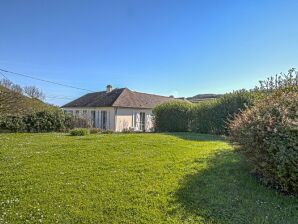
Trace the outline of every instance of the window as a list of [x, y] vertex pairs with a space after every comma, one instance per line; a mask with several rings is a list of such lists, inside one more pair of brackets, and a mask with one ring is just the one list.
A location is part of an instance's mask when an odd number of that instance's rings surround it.
[[83, 110], [83, 115], [86, 119], [87, 117], [87, 110]]
[[96, 125], [96, 121], [95, 123], [96, 115], [95, 111], [91, 111], [91, 119], [92, 127], [94, 127], [95, 129]]
[[67, 114], [69, 114], [73, 115], [73, 111], [71, 110], [65, 110], [66, 115]]
[[107, 128], [107, 111], [101, 111], [101, 129], [106, 130]]
[[76, 116], [79, 116], [80, 111], [78, 110], [76, 110], [75, 113]]
[[140, 130], [145, 131], [145, 112], [140, 112]]

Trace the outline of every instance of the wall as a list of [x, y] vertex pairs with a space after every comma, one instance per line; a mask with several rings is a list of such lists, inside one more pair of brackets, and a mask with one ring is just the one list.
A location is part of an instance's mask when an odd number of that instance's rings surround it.
[[128, 108], [116, 108], [115, 112], [116, 114], [116, 131], [122, 131], [126, 129], [132, 129], [136, 131], [140, 131], [140, 126], [139, 128], [138, 122], [137, 113], [144, 112], [145, 112], [145, 127], [146, 131], [152, 131], [153, 126], [152, 115], [152, 110], [150, 109], [129, 108]]
[[[101, 122], [101, 111], [107, 111], [107, 130], [111, 130], [120, 132], [124, 130], [128, 130], [131, 129], [135, 131], [141, 131], [140, 126], [138, 122], [138, 116], [137, 114], [141, 112], [145, 112], [145, 130], [148, 132], [152, 131], [153, 128], [152, 111], [151, 109], [128, 108], [127, 108], [102, 107], [98, 108], [61, 108], [67, 112], [72, 111], [73, 115], [77, 115], [91, 120], [91, 111], [96, 111], [95, 125], [96, 129], [101, 127], [100, 120]], [[76, 111], [79, 111], [79, 114], [76, 114]], [[82, 113], [86, 110], [86, 114]]]
[[[72, 111], [73, 113], [73, 115], [77, 115], [77, 116], [84, 117], [91, 120], [91, 111], [95, 111], [95, 126], [96, 128], [100, 128], [101, 126], [101, 111], [107, 111], [107, 130], [115, 130], [115, 108], [111, 107], [101, 107], [99, 108], [62, 108], [63, 110], [67, 112]], [[80, 113], [78, 114], [76, 113], [77, 110]], [[83, 112], [86, 111], [86, 113]]]

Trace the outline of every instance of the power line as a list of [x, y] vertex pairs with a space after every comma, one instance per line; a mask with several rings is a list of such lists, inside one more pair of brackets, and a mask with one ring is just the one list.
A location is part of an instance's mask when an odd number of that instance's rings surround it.
[[6, 79], [8, 79], [1, 71], [0, 74]]
[[[87, 89], [76, 87], [71, 85], [65, 84], [60, 83], [47, 80], [35, 77], [25, 74], [14, 72], [6, 70], [0, 68], [0, 71], [7, 73], [8, 73], [20, 76], [25, 77], [36, 80], [49, 83], [57, 85], [66, 87], [80, 90], [91, 92], [96, 92], [88, 89]], [[2, 73], [1, 74], [5, 77]]]

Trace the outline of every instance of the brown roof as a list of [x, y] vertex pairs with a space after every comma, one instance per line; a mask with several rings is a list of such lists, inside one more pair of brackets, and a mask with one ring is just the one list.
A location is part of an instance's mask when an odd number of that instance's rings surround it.
[[70, 107], [116, 107], [137, 108], [146, 108], [150, 109], [155, 107], [156, 105], [170, 101], [176, 99], [168, 97], [156, 95], [137, 92], [132, 91], [126, 88], [122, 88], [120, 89], [115, 89], [110, 92], [103, 91], [101, 92], [90, 93], [83, 96], [63, 106], [63, 108]]

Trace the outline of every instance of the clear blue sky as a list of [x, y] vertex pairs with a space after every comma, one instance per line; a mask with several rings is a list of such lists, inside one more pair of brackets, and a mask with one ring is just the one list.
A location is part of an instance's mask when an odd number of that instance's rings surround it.
[[[108, 83], [116, 87], [127, 87], [133, 90], [164, 95], [191, 96], [200, 93], [223, 93], [242, 88], [251, 88], [261, 79], [279, 72], [285, 72], [292, 67], [297, 67], [298, 59], [298, 19], [297, 15], [298, 1], [276, 0], [217, 1], [159, 0], [78, 1], [34, 1], [0, 0], [0, 19], [0, 68], [93, 90], [103, 90]], [[60, 87], [11, 75], [11, 80], [22, 85], [32, 84], [42, 88], [48, 97], [68, 97], [75, 98], [85, 93], [82, 91]], [[68, 101], [67, 99], [48, 99], [48, 102], [60, 105]]]

